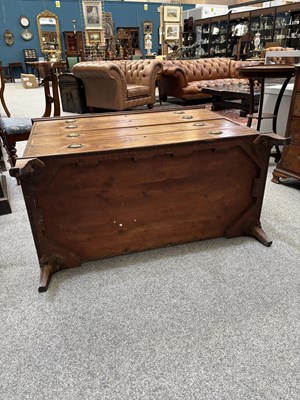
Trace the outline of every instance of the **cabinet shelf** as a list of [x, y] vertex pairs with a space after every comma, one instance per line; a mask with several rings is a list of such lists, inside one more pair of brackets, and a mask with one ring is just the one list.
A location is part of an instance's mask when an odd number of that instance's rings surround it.
[[[289, 47], [296, 49], [300, 49], [300, 2], [291, 4], [270, 7], [237, 13], [233, 13], [209, 18], [195, 20], [194, 27], [196, 41], [200, 42], [210, 56], [216, 56], [221, 53], [213, 50], [218, 44], [222, 49], [226, 47], [226, 56], [234, 58], [237, 57], [237, 49], [238, 39], [245, 33], [250, 31], [252, 35], [246, 53], [242, 55], [243, 59], [252, 57], [254, 46], [254, 36], [257, 32], [260, 33], [260, 49], [262, 50], [268, 47], [268, 43], [272, 43], [276, 42], [276, 46]], [[240, 35], [237, 35], [237, 28]]]

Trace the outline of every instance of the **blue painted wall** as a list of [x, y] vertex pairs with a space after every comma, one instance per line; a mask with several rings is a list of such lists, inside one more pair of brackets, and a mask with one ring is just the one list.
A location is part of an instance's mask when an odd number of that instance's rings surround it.
[[[38, 57], [43, 56], [40, 50], [40, 46], [36, 21], [36, 15], [45, 10], [48, 10], [58, 15], [61, 34], [62, 45], [64, 46], [63, 42], [62, 31], [73, 31], [72, 20], [77, 20], [76, 27], [78, 31], [83, 29], [83, 23], [81, 13], [81, 0], [60, 0], [60, 8], [55, 7], [55, 0], [0, 0], [0, 59], [5, 67], [9, 62], [24, 62], [23, 49], [30, 48], [36, 49]], [[148, 10], [144, 10], [144, 3], [114, 1], [104, 1], [104, 11], [112, 13], [115, 28], [120, 27], [140, 27], [140, 47], [143, 52], [143, 21], [148, 20], [153, 21], [153, 46], [152, 51], [157, 52], [159, 47], [158, 40], [158, 29], [160, 21], [160, 15], [157, 10], [161, 3], [146, 3], [148, 6]], [[31, 41], [24, 41], [20, 35], [22, 28], [19, 21], [20, 15], [24, 15], [30, 19], [30, 24], [29, 28], [32, 32], [34, 36]], [[14, 36], [14, 43], [11, 47], [6, 45], [3, 34], [8, 29]], [[196, 7], [192, 4], [183, 6], [184, 10]]]

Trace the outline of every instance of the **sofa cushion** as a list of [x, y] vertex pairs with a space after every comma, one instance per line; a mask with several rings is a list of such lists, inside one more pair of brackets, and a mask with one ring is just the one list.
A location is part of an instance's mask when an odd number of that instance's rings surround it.
[[137, 97], [150, 95], [150, 88], [147, 86], [137, 85], [131, 84], [127, 84], [127, 98], [133, 98]]
[[31, 119], [27, 118], [0, 118], [0, 125], [1, 135], [11, 135], [30, 134], [32, 128], [32, 124]]
[[124, 74], [127, 84], [133, 84], [149, 86], [153, 78], [153, 71], [156, 65], [157, 67], [157, 73], [160, 73], [162, 70], [162, 63], [152, 59], [148, 60], [115, 60], [114, 63], [120, 67]]

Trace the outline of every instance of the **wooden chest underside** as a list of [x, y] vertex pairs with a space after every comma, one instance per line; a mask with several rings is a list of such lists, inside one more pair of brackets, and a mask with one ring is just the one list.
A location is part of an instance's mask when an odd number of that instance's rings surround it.
[[253, 235], [267, 245], [271, 244], [262, 230], [259, 223], [270, 149], [276, 137], [260, 136], [257, 132], [219, 117], [215, 113], [199, 110], [187, 110], [182, 114], [168, 112], [87, 117], [79, 117], [73, 120], [36, 121], [24, 155], [19, 161], [14, 171], [20, 178], [42, 271], [40, 290], [46, 290], [52, 273], [59, 269], [78, 266], [85, 261], [209, 238]]

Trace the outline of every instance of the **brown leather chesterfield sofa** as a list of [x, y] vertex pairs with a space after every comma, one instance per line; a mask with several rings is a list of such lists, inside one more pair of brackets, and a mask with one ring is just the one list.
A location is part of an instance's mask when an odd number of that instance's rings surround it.
[[213, 87], [218, 86], [242, 84], [248, 84], [248, 79], [240, 79], [238, 73], [237, 68], [246, 65], [256, 65], [263, 62], [252, 61], [237, 61], [226, 58], [202, 58], [204, 59], [182, 60], [167, 60], [163, 61], [163, 70], [160, 81], [160, 97], [162, 101], [166, 101], [168, 96], [179, 98], [183, 100], [196, 99], [208, 97], [207, 94], [202, 93], [202, 88], [208, 86]]
[[155, 101], [155, 91], [157, 76], [162, 70], [162, 62], [152, 59], [150, 60], [126, 60], [81, 62], [74, 65], [72, 70], [73, 74], [82, 80], [84, 85], [86, 97], [87, 106], [91, 108], [98, 108], [112, 110], [123, 110], [142, 105], [146, 105], [151, 109]]
[[[295, 57], [269, 57], [267, 61], [267, 63], [278, 64], [286, 64], [291, 65], [296, 63]], [[295, 49], [293, 48], [286, 48], [278, 46], [274, 46], [276, 47], [267, 47], [263, 53], [263, 57], [265, 57], [267, 52], [270, 51], [292, 51]]]

